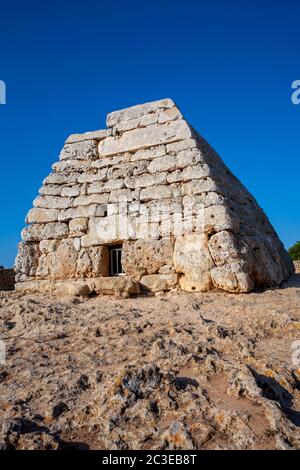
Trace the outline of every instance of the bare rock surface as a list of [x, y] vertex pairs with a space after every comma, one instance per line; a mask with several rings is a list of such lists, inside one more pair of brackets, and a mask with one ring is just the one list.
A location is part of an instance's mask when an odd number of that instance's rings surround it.
[[221, 291], [197, 293], [172, 292], [126, 299], [102, 296], [86, 298], [53, 294], [26, 294], [22, 292], [0, 292], [0, 335], [6, 347], [6, 364], [0, 365], [0, 410], [2, 447], [14, 449], [300, 449], [300, 383], [299, 354], [295, 356], [294, 341], [299, 341], [300, 321], [300, 277], [296, 275], [282, 288], [244, 294], [232, 294]]

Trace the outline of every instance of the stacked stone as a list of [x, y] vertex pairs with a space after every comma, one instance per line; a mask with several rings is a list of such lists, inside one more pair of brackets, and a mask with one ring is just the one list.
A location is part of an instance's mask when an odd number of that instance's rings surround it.
[[[216, 153], [199, 134], [190, 127], [172, 100], [166, 99], [114, 112], [107, 116], [107, 130], [71, 135], [66, 141], [57, 163], [52, 166], [52, 172], [44, 181], [40, 192], [26, 218], [27, 226], [23, 231], [15, 266], [17, 288], [28, 290], [58, 290], [111, 293], [115, 290], [137, 293], [140, 287], [151, 292], [179, 288], [189, 291], [205, 291], [216, 287], [232, 292], [248, 292], [256, 286], [279, 285], [293, 270], [293, 265], [267, 218], [255, 200], [238, 180], [231, 173]], [[122, 264], [125, 274], [122, 278], [109, 278], [109, 245], [122, 243]], [[147, 211], [151, 213], [150, 233], [146, 236], [142, 229]], [[187, 219], [183, 224], [183, 233], [178, 233], [177, 216], [187, 213]], [[121, 236], [116, 224], [126, 226], [126, 233]], [[195, 213], [201, 213], [201, 220], [195, 221]]]

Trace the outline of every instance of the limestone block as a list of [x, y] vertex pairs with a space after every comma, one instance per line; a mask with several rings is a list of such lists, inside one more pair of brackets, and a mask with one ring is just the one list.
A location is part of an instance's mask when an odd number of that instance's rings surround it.
[[220, 205], [212, 205], [214, 206], [205, 207], [203, 211], [203, 226], [200, 220], [200, 227], [204, 232], [209, 234], [225, 230], [233, 231], [234, 233], [238, 233], [239, 227], [240, 222], [236, 214], [233, 213], [228, 207]]
[[58, 219], [61, 221], [68, 221], [72, 219], [80, 218], [91, 217], [95, 215], [97, 210], [97, 205], [90, 205], [86, 206], [79, 206], [75, 208], [70, 208], [63, 211], [60, 211], [58, 215]]
[[33, 203], [34, 207], [40, 208], [51, 209], [66, 209], [70, 207], [72, 202], [71, 198], [55, 196], [38, 196], [34, 201]]
[[79, 184], [74, 184], [76, 185], [67, 186], [63, 186], [61, 190], [61, 196], [64, 197], [76, 197], [82, 194], [83, 186]]
[[145, 128], [140, 128], [129, 131], [123, 134], [119, 137], [109, 137], [99, 143], [99, 148], [98, 148], [100, 156], [107, 156], [129, 151], [130, 152], [143, 148], [151, 147], [155, 145], [159, 145], [190, 138], [192, 137], [191, 129], [184, 120], [180, 120], [176, 121], [171, 121], [165, 124], [159, 125], [152, 125]]
[[61, 195], [62, 189], [63, 189], [61, 185], [51, 184], [46, 184], [39, 189], [39, 193], [42, 195], [46, 195], [59, 196]]
[[60, 173], [60, 172], [64, 173], [79, 172], [83, 172], [88, 170], [90, 166], [90, 164], [88, 160], [63, 160], [52, 165], [52, 171]]
[[169, 155], [165, 155], [165, 156], [157, 158], [151, 161], [149, 165], [149, 171], [150, 173], [154, 173], [164, 171], [171, 171], [177, 168], [177, 157], [175, 156]]
[[104, 194], [99, 194], [83, 195], [78, 197], [73, 200], [73, 205], [74, 207], [83, 206], [87, 206], [95, 204], [107, 204], [109, 200], [109, 194], [107, 193], [102, 193]]
[[60, 160], [90, 160], [88, 159], [94, 160], [98, 158], [98, 140], [85, 140], [80, 142], [72, 143], [66, 143], [63, 148], [60, 154]]
[[112, 295], [116, 294], [122, 297], [127, 297], [131, 295], [138, 294], [139, 292], [139, 286], [137, 282], [126, 276], [117, 276], [113, 277], [102, 277], [94, 280], [94, 289], [96, 293], [106, 295]]
[[182, 170], [177, 170], [170, 173], [167, 177], [167, 182], [170, 183], [179, 182], [183, 181], [184, 182], [195, 179], [207, 177], [211, 175], [211, 172], [208, 166], [209, 165], [203, 164], [199, 165], [189, 166], [187, 167]]
[[197, 148], [190, 148], [192, 149], [188, 149], [178, 152], [177, 155], [177, 166], [179, 169], [182, 168], [189, 166], [198, 165], [196, 164], [204, 163], [204, 157], [200, 150]]
[[130, 161], [131, 155], [130, 153], [122, 153], [124, 154], [108, 157], [102, 157], [97, 160], [91, 162], [90, 167], [92, 168], [96, 168], [100, 169], [106, 167], [104, 168], [108, 168], [114, 165], [127, 163]]
[[218, 184], [212, 179], [208, 177], [192, 180], [186, 183], [182, 184], [182, 195], [195, 195], [210, 192], [218, 192], [219, 188], [219, 184]]
[[140, 196], [140, 200], [143, 201], [149, 201], [155, 199], [162, 199], [171, 198], [172, 196], [172, 190], [170, 186], [160, 185], [156, 186], [155, 186], [147, 188], [141, 190]]
[[80, 217], [82, 218], [75, 218], [70, 220], [69, 225], [69, 236], [72, 237], [79, 237], [85, 234], [86, 234], [88, 226], [88, 218]]
[[211, 237], [208, 244], [210, 253], [213, 259], [216, 266], [223, 266], [226, 262], [234, 260], [239, 258], [238, 251], [237, 241], [235, 236], [231, 232], [225, 231], [221, 231]]
[[173, 265], [164, 265], [159, 269], [158, 273], [161, 274], [173, 274], [175, 273], [175, 269]]
[[56, 185], [67, 184], [76, 183], [80, 174], [79, 172], [75, 172], [71, 173], [67, 172], [54, 172], [49, 175], [44, 179], [43, 184], [46, 185]]
[[89, 222], [88, 234], [83, 236], [81, 241], [83, 247], [87, 247], [95, 245], [99, 245], [107, 243], [116, 243], [120, 241], [119, 224], [118, 226], [119, 217], [115, 215], [105, 217], [92, 217]]
[[148, 240], [126, 241], [124, 242], [122, 252], [122, 265], [126, 274], [134, 275], [141, 274], [152, 274], [157, 273], [162, 266], [172, 264], [173, 252], [173, 246], [170, 239], [162, 239], [158, 240]]
[[120, 189], [124, 187], [125, 187], [123, 179], [113, 179], [106, 182], [95, 182], [90, 184], [87, 190], [88, 194], [95, 194], [107, 193], [115, 189]]
[[214, 286], [221, 289], [231, 292], [239, 293], [252, 291], [253, 287], [253, 283], [245, 267], [245, 262], [242, 260], [238, 260], [224, 265], [216, 267], [211, 270], [211, 276]]
[[171, 108], [175, 106], [174, 102], [170, 99], [164, 99], [140, 105], [133, 106], [125, 109], [112, 112], [107, 115], [107, 119], [106, 121], [107, 127], [112, 127], [118, 124], [123, 121], [129, 121], [138, 118], [147, 114], [152, 113], [158, 110], [163, 110]]
[[166, 155], [166, 146], [164, 145], [158, 145], [160, 146], [150, 147], [151, 148], [137, 150], [135, 153], [131, 154], [131, 160], [132, 162], [146, 160], [152, 160], [159, 157]]
[[121, 165], [116, 165], [112, 167], [108, 170], [108, 179], [121, 178], [129, 177], [142, 174], [146, 172], [147, 172], [148, 167], [148, 163], [145, 159], [144, 161], [135, 162], [120, 164]]
[[38, 224], [50, 222], [54, 222], [58, 221], [59, 210], [55, 209], [36, 208], [32, 208], [28, 213], [26, 219], [26, 223], [29, 224], [33, 224], [37, 223]]
[[167, 291], [171, 289], [175, 288], [178, 282], [178, 274], [155, 274], [143, 276], [140, 281], [140, 285], [142, 290], [150, 292], [156, 292]]
[[78, 182], [81, 183], [91, 183], [97, 181], [102, 181], [106, 179], [107, 177], [107, 168], [105, 167], [106, 168], [102, 168], [97, 171], [96, 169], [90, 169], [87, 171], [81, 174], [78, 178]]
[[210, 254], [208, 247], [208, 237], [204, 234], [194, 235], [190, 234], [176, 239], [174, 249], [174, 256], [173, 261], [176, 271], [185, 275], [180, 277], [180, 286], [183, 290], [192, 291], [208, 291], [212, 286], [210, 273], [211, 269], [215, 266]]
[[92, 277], [107, 276], [109, 275], [109, 252], [107, 246], [95, 246], [88, 248], [82, 248], [79, 254], [77, 262], [77, 266], [76, 270], [79, 277], [88, 278]]
[[27, 293], [47, 293], [59, 295], [64, 296], [89, 296], [92, 292], [93, 288], [93, 284], [86, 281], [78, 280], [64, 281], [35, 280], [37, 281], [30, 281], [17, 283], [15, 286], [15, 290]]
[[[48, 260], [43, 260], [43, 268], [45, 271], [45, 261], [48, 266], [48, 271], [50, 275], [51, 280], [60, 280], [74, 278], [76, 275], [76, 268], [78, 253], [74, 246], [73, 239], [66, 239], [57, 244], [56, 249], [51, 252], [46, 256]], [[40, 267], [40, 261], [39, 263], [39, 269]]]
[[24, 241], [38, 241], [50, 239], [60, 239], [68, 237], [68, 225], [64, 223], [55, 223], [51, 222], [46, 224], [34, 224], [24, 228], [21, 235]]
[[197, 195], [188, 195], [183, 197], [182, 200], [183, 207], [192, 207], [197, 208], [201, 206], [206, 207], [213, 205], [220, 205], [224, 204], [225, 200], [224, 196], [214, 192], [207, 192], [209, 193], [204, 193]]
[[51, 239], [53, 240], [44, 240], [40, 241], [39, 246], [40, 252], [43, 254], [49, 253], [57, 249], [58, 243], [59, 245], [59, 240], [55, 239]]
[[18, 246], [18, 253], [15, 262], [14, 269], [17, 274], [25, 274], [29, 276], [34, 276], [38, 265], [38, 261], [40, 253], [39, 249], [39, 245], [35, 243], [20, 242]]
[[131, 190], [126, 188], [123, 189], [119, 189], [113, 190], [110, 193], [109, 198], [109, 202], [111, 203], [128, 202], [128, 203], [139, 199], [140, 191], [140, 189]]
[[139, 176], [133, 177], [129, 177], [125, 178], [125, 184], [127, 188], [133, 188], [131, 189], [142, 187], [140, 188], [164, 184], [166, 183], [166, 179], [167, 173], [151, 174], [146, 173], [144, 174]]
[[140, 199], [142, 201], [150, 201], [154, 199], [162, 199], [175, 198], [179, 196], [180, 196], [180, 187], [178, 186], [173, 186], [169, 185], [169, 186], [160, 185], [158, 186], [151, 186], [150, 188], [146, 188], [141, 190]]
[[171, 143], [166, 145], [166, 150], [168, 154], [172, 155], [176, 154], [181, 151], [189, 149], [194, 148], [197, 146], [197, 143], [195, 139], [191, 138], [191, 139], [182, 140], [180, 141]]
[[73, 280], [71, 281], [58, 281], [54, 282], [51, 288], [50, 292], [57, 295], [66, 296], [80, 296], [87, 297], [92, 293], [93, 289], [93, 285], [86, 281]]
[[158, 122], [161, 124], [162, 124], [169, 121], [180, 119], [182, 118], [182, 115], [178, 108], [175, 105], [174, 107], [160, 111], [159, 112]]
[[134, 129], [148, 126], [149, 125], [157, 123], [159, 118], [159, 114], [157, 113], [150, 113], [152, 114], [147, 114], [143, 116], [138, 117], [134, 119], [121, 121], [115, 125], [113, 127], [113, 135], [114, 135], [128, 131]]
[[99, 141], [111, 135], [112, 133], [111, 129], [106, 129], [102, 130], [91, 131], [81, 134], [73, 134], [69, 136], [65, 142], [67, 144], [71, 144], [76, 142], [91, 141]]

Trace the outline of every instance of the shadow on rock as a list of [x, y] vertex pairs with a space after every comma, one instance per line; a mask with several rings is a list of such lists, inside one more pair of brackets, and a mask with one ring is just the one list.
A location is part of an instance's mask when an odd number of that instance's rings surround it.
[[292, 408], [293, 402], [293, 395], [280, 384], [274, 378], [265, 376], [265, 375], [257, 373], [253, 368], [249, 368], [258, 386], [262, 391], [262, 396], [270, 400], [275, 401], [280, 404], [282, 410], [286, 416], [295, 426], [300, 427], [300, 413]]

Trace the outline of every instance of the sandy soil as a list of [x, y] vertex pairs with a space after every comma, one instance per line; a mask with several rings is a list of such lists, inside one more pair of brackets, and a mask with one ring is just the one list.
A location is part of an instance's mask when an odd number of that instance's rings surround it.
[[300, 347], [293, 341], [300, 341], [300, 273], [279, 289], [239, 295], [215, 291], [203, 294], [170, 293], [154, 297], [142, 297], [122, 300], [107, 297], [79, 298], [60, 298], [41, 295], [25, 295], [15, 292], [0, 292], [0, 337], [7, 347], [6, 363], [0, 366], [1, 409], [2, 433], [0, 440], [2, 448], [31, 449], [62, 449], [66, 448], [93, 449], [285, 449], [300, 448]]

